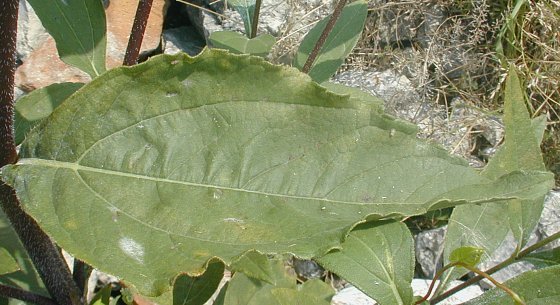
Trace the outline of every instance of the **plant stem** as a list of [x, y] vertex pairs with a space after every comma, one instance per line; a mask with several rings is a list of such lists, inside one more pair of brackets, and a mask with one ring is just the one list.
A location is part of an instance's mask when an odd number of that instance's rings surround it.
[[251, 27], [251, 31], [250, 38], [255, 38], [257, 33], [259, 17], [260, 13], [261, 3], [262, 5], [262, 0], [256, 0], [255, 4], [255, 8], [252, 21]]
[[47, 297], [30, 292], [17, 288], [1, 284], [0, 283], [0, 295], [7, 298], [11, 298], [20, 300], [26, 302], [33, 303], [37, 305], [59, 305], [55, 301]]
[[[484, 272], [490, 275], [506, 267], [529, 254], [530, 253], [556, 240], [560, 239], [560, 232], [557, 232], [552, 235], [530, 246], [516, 254], [513, 255], [509, 258], [497, 265]], [[478, 275], [461, 284], [456, 286], [445, 292], [430, 300], [430, 304], [435, 304], [446, 298], [467, 287], [483, 279], [483, 276]]]
[[508, 287], [501, 283], [500, 283], [493, 278], [488, 274], [476, 268], [470, 266], [461, 262], [457, 262], [456, 264], [467, 269], [472, 272], [487, 279], [491, 282], [497, 287], [509, 294], [516, 303], [516, 304], [525, 305], [525, 302], [513, 291]]
[[[48, 291], [59, 305], [74, 305], [81, 304], [81, 294], [74, 284], [69, 270], [60, 252], [50, 239], [40, 228], [33, 218], [24, 212], [12, 188], [0, 181], [0, 205], [13, 227], [35, 266]], [[13, 129], [14, 79], [16, 63], [16, 48], [17, 24], [19, 0], [2, 0], [0, 4], [0, 47], [0, 167], [17, 162], [17, 157]]]
[[339, 0], [331, 16], [319, 38], [312, 51], [309, 55], [301, 71], [308, 74], [319, 53], [321, 49], [326, 41], [341, 13], [343, 8], [346, 4], [347, 0]]
[[18, 0], [3, 0], [0, 4], [0, 31], [2, 43], [0, 47], [0, 116], [1, 120], [0, 133], [0, 166], [17, 162], [17, 155], [15, 147], [13, 132], [13, 109], [16, 57], [16, 40], [17, 34]]
[[129, 40], [123, 64], [127, 66], [131, 66], [137, 63], [141, 46], [142, 44], [144, 34], [151, 9], [153, 0], [140, 0], [138, 5]]

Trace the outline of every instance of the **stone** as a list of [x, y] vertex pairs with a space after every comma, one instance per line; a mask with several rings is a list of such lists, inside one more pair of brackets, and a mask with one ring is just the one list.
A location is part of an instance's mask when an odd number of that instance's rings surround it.
[[[481, 288], [475, 285], [470, 286], [465, 288], [436, 304], [441, 305], [450, 305], [461, 304], [479, 296], [484, 292]], [[413, 279], [411, 286], [413, 290], [414, 295], [419, 296], [424, 296], [428, 291], [430, 285], [432, 281], [423, 279]], [[463, 283], [462, 281], [452, 281], [449, 287], [453, 287]], [[435, 285], [439, 285], [439, 281], [437, 281]]]
[[42, 25], [41, 22], [31, 6], [27, 1], [21, 0], [19, 3], [19, 7], [17, 45], [17, 56], [18, 60], [23, 61], [50, 36]]
[[[26, 57], [23, 63], [16, 71], [16, 86], [26, 92], [55, 83], [66, 82], [87, 82], [92, 79], [84, 72], [61, 61], [58, 56], [54, 39], [49, 36]], [[111, 0], [106, 10], [107, 22], [107, 67], [112, 68], [122, 65], [138, 2], [137, 0]], [[147, 53], [151, 52], [159, 47], [165, 12], [169, 0], [154, 1], [140, 52]], [[27, 46], [23, 44], [21, 53], [25, 54]]]
[[[546, 238], [560, 231], [560, 190], [554, 190], [549, 193], [546, 198], [541, 218], [537, 226], [536, 233], [539, 237], [539, 240]], [[555, 240], [557, 241], [552, 242], [542, 249], [550, 249], [560, 247], [560, 240]]]
[[446, 227], [441, 227], [439, 228], [420, 232], [415, 238], [415, 253], [417, 261], [420, 265], [424, 274], [428, 278], [433, 278], [435, 274], [443, 265], [442, 259], [444, 236], [445, 238]]
[[203, 38], [199, 35], [195, 28], [191, 26], [181, 26], [183, 27], [168, 29], [163, 32], [163, 48], [164, 54], [175, 54], [180, 52], [184, 52], [190, 55], [190, 56], [194, 56], [200, 53], [205, 46], [205, 42]]
[[[350, 285], [336, 293], [336, 294], [331, 301], [331, 305], [372, 305], [377, 304], [377, 302], [353, 286]], [[451, 305], [460, 304], [472, 299], [484, 293], [478, 286], [474, 285], [466, 288], [449, 297], [438, 303], [438, 305]], [[431, 280], [417, 279], [413, 279], [411, 285], [415, 296], [424, 296], [427, 292], [431, 283]], [[452, 281], [450, 286], [455, 286], [461, 284], [461, 281]], [[439, 280], [437, 284], [439, 284]]]
[[[121, 63], [124, 57], [138, 4], [138, 0], [111, 0], [106, 10], [107, 26], [107, 51], [108, 55], [116, 59]], [[150, 53], [158, 48], [160, 43], [165, 13], [169, 4], [169, 0], [157, 0], [153, 2], [143, 39], [140, 54]], [[108, 63], [110, 68], [115, 66]]]
[[63, 62], [59, 58], [54, 40], [51, 36], [43, 44], [32, 52], [30, 56], [26, 59], [22, 65], [17, 68], [15, 76], [16, 87], [25, 92], [29, 92], [49, 85], [53, 83], [68, 82], [78, 82], [85, 83], [91, 80], [90, 76], [84, 72]]
[[309, 279], [320, 278], [324, 276], [326, 271], [319, 265], [315, 262], [311, 260], [307, 260], [295, 258], [293, 258], [293, 267], [296, 273], [300, 278]]
[[378, 304], [374, 300], [353, 286], [349, 286], [336, 293], [336, 294], [331, 301], [331, 305], [371, 305]]

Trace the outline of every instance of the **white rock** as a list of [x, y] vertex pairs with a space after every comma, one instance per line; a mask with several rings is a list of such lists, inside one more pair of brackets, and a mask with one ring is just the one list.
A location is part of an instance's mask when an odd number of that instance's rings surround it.
[[21, 0], [19, 4], [18, 29], [17, 38], [17, 56], [19, 60], [25, 60], [29, 54], [45, 41], [50, 36], [42, 25], [30, 4], [25, 0]]

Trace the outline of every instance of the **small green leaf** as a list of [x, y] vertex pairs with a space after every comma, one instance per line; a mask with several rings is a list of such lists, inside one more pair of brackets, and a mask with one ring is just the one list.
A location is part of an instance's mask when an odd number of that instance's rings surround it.
[[328, 284], [318, 279], [313, 279], [307, 281], [295, 289], [291, 288], [277, 288], [270, 290], [278, 302], [280, 305], [329, 305], [334, 294], [334, 289]]
[[246, 34], [247, 37], [251, 37], [252, 31], [252, 24], [255, 10], [256, 2], [255, 0], [227, 0], [227, 5], [232, 8], [240, 14], [243, 21]]
[[274, 285], [274, 280], [272, 267], [270, 261], [267, 256], [260, 253], [256, 251], [249, 251], [241, 256], [240, 258], [234, 260], [230, 265], [231, 271], [238, 272], [242, 272], [248, 276], [268, 283]]
[[19, 266], [16, 261], [5, 248], [0, 247], [0, 275], [11, 273], [19, 270]]
[[[329, 79], [343, 63], [345, 59], [355, 46], [363, 29], [367, 15], [367, 2], [363, 0], [359, 0], [346, 5], [342, 11], [336, 23], [320, 51], [309, 73], [309, 74], [314, 81], [321, 83]], [[296, 68], [302, 69], [306, 61], [316, 44], [330, 17], [329, 15], [314, 26], [304, 38], [300, 45], [293, 63]]]
[[449, 258], [450, 262], [454, 263], [455, 262], [460, 262], [472, 267], [476, 266], [480, 261], [484, 253], [484, 249], [468, 246], [464, 246], [466, 247], [461, 247], [454, 250], [451, 254]]
[[218, 48], [225, 49], [237, 54], [249, 54], [263, 57], [267, 56], [275, 42], [275, 38], [269, 34], [262, 34], [254, 38], [250, 39], [237, 32], [229, 31], [219, 31], [211, 33], [209, 37], [210, 42], [214, 48]]
[[279, 260], [275, 260], [271, 262], [274, 278], [275, 285], [254, 279], [242, 273], [235, 273], [229, 283], [225, 296], [224, 305], [260, 305], [264, 304], [271, 305], [283, 305], [278, 302], [272, 292], [273, 289], [282, 288], [296, 289], [296, 280], [295, 276], [290, 276], [284, 266], [283, 261]]
[[[0, 208], [0, 243], [1, 247], [7, 250], [10, 255], [17, 263], [19, 270], [11, 273], [0, 275], [0, 283], [21, 288], [22, 289], [33, 292], [40, 295], [49, 296], [39, 276], [26, 252], [8, 220], [2, 210]], [[10, 300], [8, 304], [22, 304], [15, 300]], [[2, 302], [2, 298], [0, 296], [0, 303]], [[2, 258], [0, 261], [5, 262]]]
[[49, 116], [54, 110], [61, 103], [72, 94], [82, 87], [83, 83], [57, 83], [33, 91], [17, 100], [14, 108], [15, 112], [15, 138], [18, 145], [24, 140], [25, 136], [29, 131], [34, 126], [43, 119]]
[[106, 68], [105, 64], [106, 44], [106, 24], [104, 7], [101, 0], [51, 0], [47, 1], [41, 0], [28, 0], [44, 26], [54, 39], [56, 43], [59, 55], [62, 61], [78, 68], [89, 74], [93, 78], [105, 72]]
[[92, 299], [90, 303], [92, 305], [110, 305], [111, 301], [111, 294], [112, 288], [110, 284], [109, 284], [107, 285], [106, 285], [97, 292]]
[[524, 257], [523, 256], [523, 260], [527, 261], [540, 268], [556, 265], [560, 265], [560, 247], [558, 247], [553, 249], [540, 252], [532, 253]]
[[[529, 305], [541, 305], [560, 304], [560, 286], [557, 281], [560, 277], [560, 265], [534, 271], [528, 271], [504, 283], [506, 286], [519, 295], [524, 302]], [[466, 305], [478, 305], [482, 304], [489, 305], [509, 305], [514, 303], [510, 295], [503, 290], [498, 288], [493, 288], [482, 295], [463, 304]]]
[[217, 289], [224, 274], [224, 264], [220, 261], [219, 261], [209, 263], [205, 272], [200, 277], [192, 277], [185, 274], [180, 275], [176, 278], [173, 289], [173, 305], [204, 305]]
[[405, 224], [398, 222], [381, 223], [371, 222], [359, 226], [352, 231], [342, 245], [342, 249], [334, 251], [316, 259], [324, 267], [340, 276], [377, 301], [380, 305], [391, 304], [411, 304], [413, 296], [412, 289], [410, 285], [413, 277], [414, 267], [414, 242], [411, 234]]

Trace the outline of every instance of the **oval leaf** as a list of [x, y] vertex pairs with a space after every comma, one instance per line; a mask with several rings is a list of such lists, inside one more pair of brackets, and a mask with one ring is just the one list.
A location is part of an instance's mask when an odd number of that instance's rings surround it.
[[451, 263], [458, 262], [463, 263], [469, 266], [473, 267], [477, 265], [480, 261], [484, 253], [484, 249], [468, 246], [464, 246], [466, 247], [461, 247], [454, 250], [450, 255], [449, 259]]
[[263, 253], [292, 253], [303, 258], [318, 256], [339, 245], [353, 225], [364, 220], [397, 215], [413, 215], [461, 203], [482, 202], [515, 197], [539, 196], [550, 189], [552, 174], [543, 172], [512, 172], [494, 181], [482, 177], [464, 161], [408, 133], [410, 125], [384, 115], [377, 106], [330, 93], [294, 69], [272, 65], [257, 57], [232, 55], [222, 51], [210, 50], [195, 58], [184, 55], [160, 56], [140, 65], [115, 69], [89, 83], [60, 105], [50, 117], [32, 130], [22, 145], [19, 163], [2, 168], [2, 178], [15, 189], [26, 211], [68, 252], [99, 269], [110, 272], [135, 285], [144, 294], [159, 295], [169, 290], [170, 282], [179, 271], [198, 275], [208, 259], [218, 256], [228, 264], [242, 253], [253, 250]]
[[76, 67], [87, 73], [93, 78], [106, 71], [105, 63], [106, 45], [106, 24], [104, 7], [101, 0], [51, 0], [47, 1], [41, 0], [28, 0], [44, 26], [56, 42], [58, 52], [61, 60], [68, 64]]
[[275, 38], [269, 34], [262, 34], [254, 38], [250, 39], [237, 32], [227, 31], [219, 31], [217, 32], [213, 32], [209, 37], [210, 42], [214, 48], [218, 48], [225, 49], [237, 54], [249, 54], [263, 57], [267, 56], [275, 42]]
[[21, 143], [30, 129], [43, 119], [49, 116], [56, 107], [68, 97], [84, 85], [81, 83], [57, 83], [33, 91], [17, 100], [14, 108], [15, 112], [15, 137], [17, 145]]
[[[309, 74], [315, 82], [321, 83], [329, 79], [344, 62], [345, 59], [355, 46], [363, 29], [367, 15], [367, 1], [359, 0], [345, 6], [333, 28], [326, 40], [313, 64]], [[301, 70], [321, 35], [331, 15], [329, 15], [314, 26], [304, 38], [300, 46], [294, 59], [294, 66]]]
[[342, 277], [382, 305], [389, 304], [411, 304], [413, 296], [412, 289], [410, 285], [414, 271], [414, 242], [411, 234], [405, 224], [397, 222], [383, 224], [369, 223], [358, 227], [352, 231], [340, 249], [316, 259], [324, 267]]

